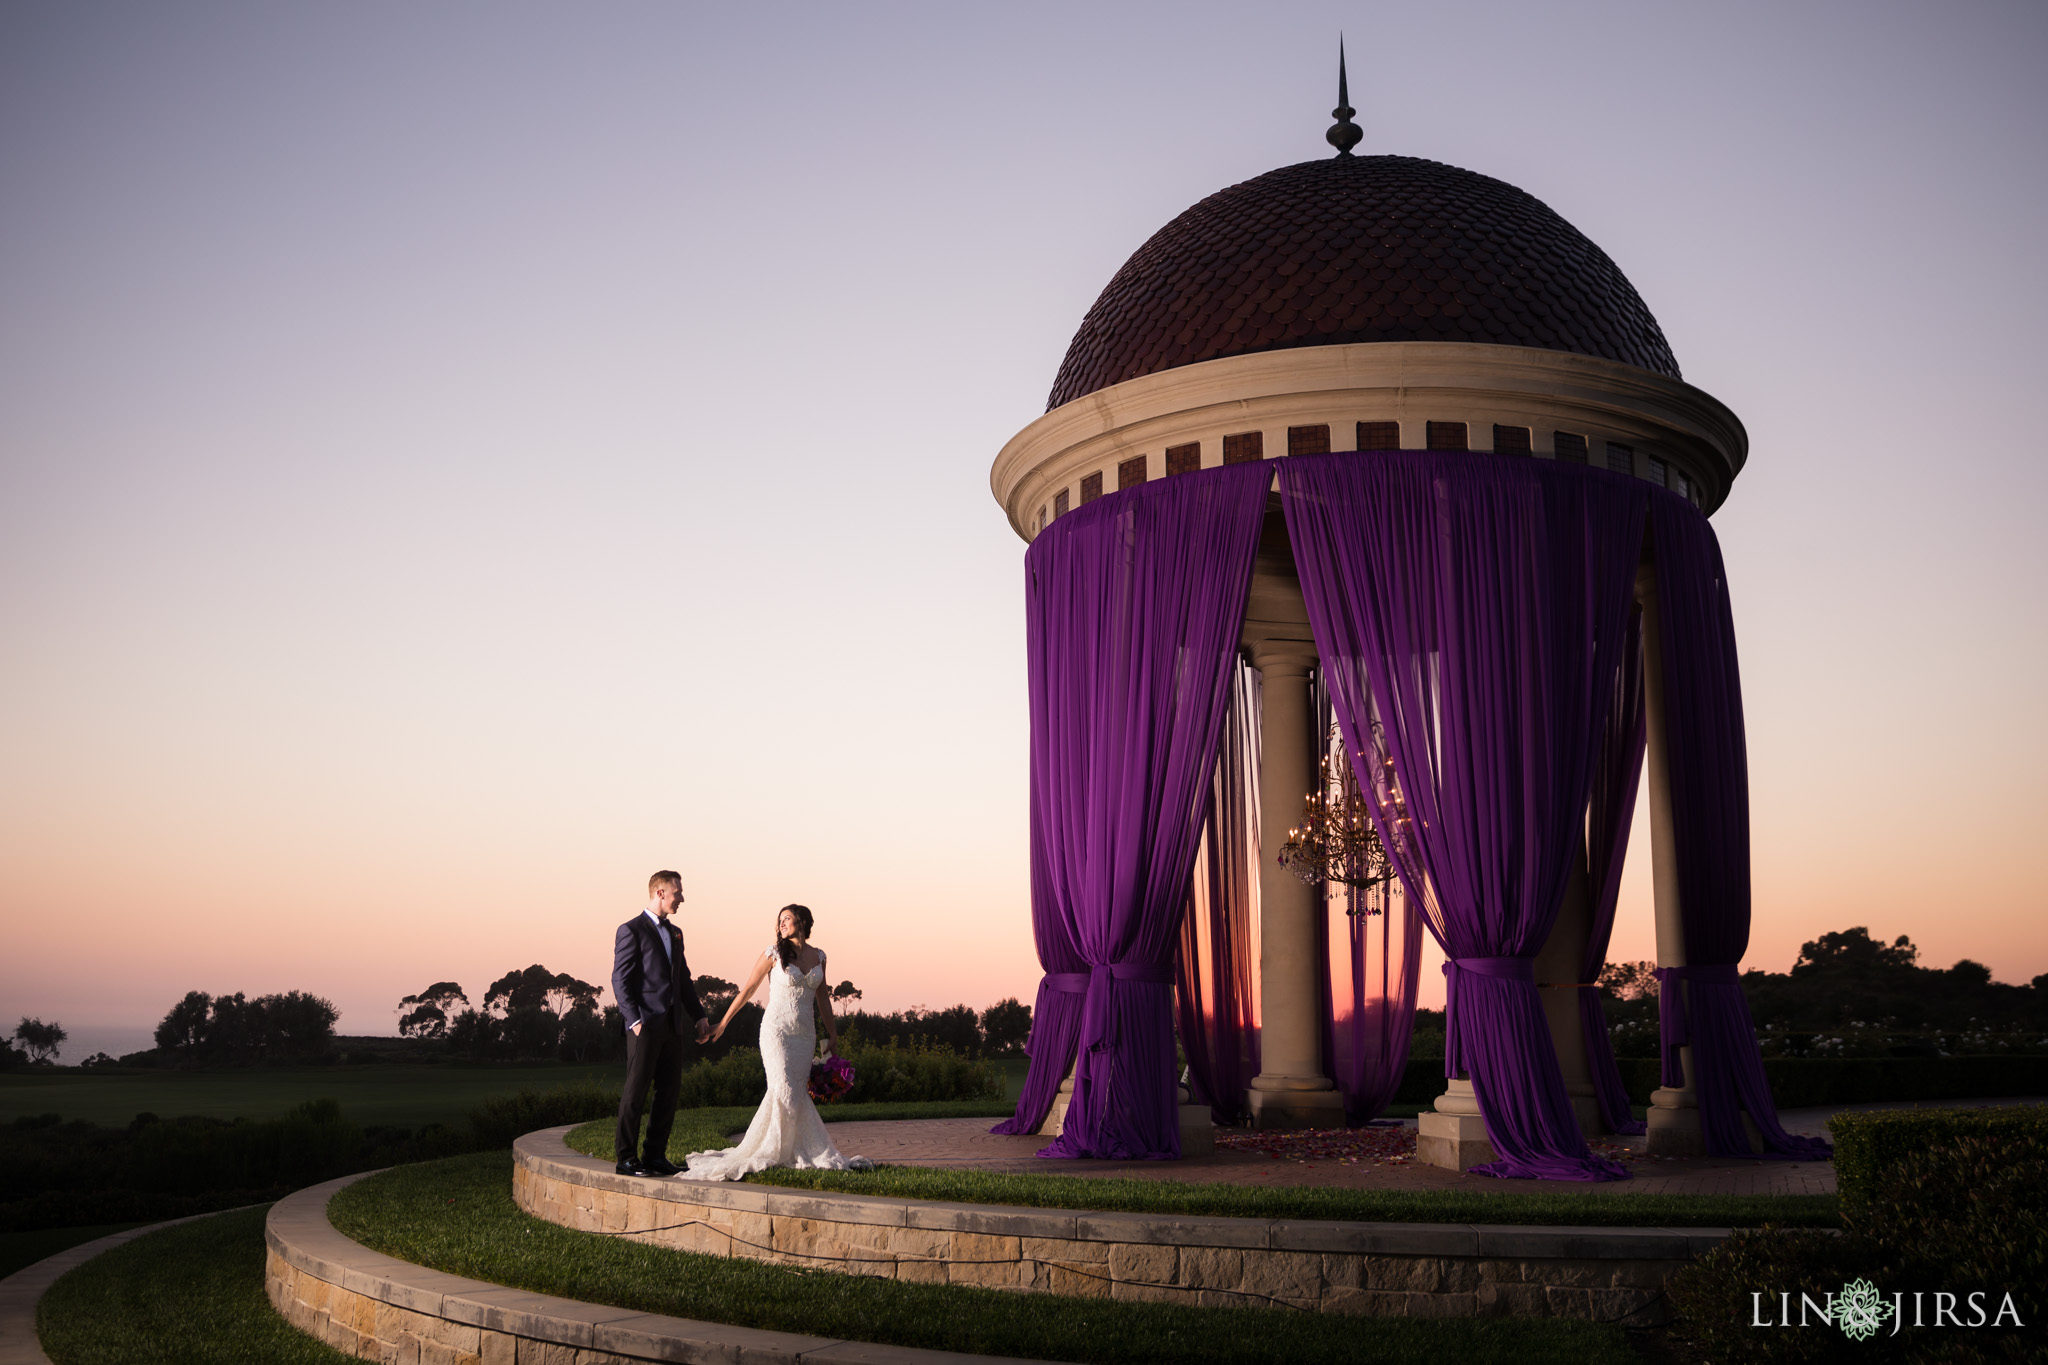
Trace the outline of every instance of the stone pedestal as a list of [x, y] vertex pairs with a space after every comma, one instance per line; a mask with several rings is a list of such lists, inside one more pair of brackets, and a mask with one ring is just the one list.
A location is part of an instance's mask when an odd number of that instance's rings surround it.
[[[1215, 1150], [1213, 1117], [1209, 1106], [1188, 1103], [1186, 1089], [1179, 1090], [1178, 1125], [1182, 1156], [1207, 1155]], [[1050, 1139], [1057, 1138], [1062, 1131], [1065, 1116], [1072, 1100], [1073, 1077], [1071, 1071], [1062, 1083], [1045, 1120], [1036, 1131], [1037, 1135]]]
[[1289, 1079], [1262, 1076], [1254, 1079], [1249, 1096], [1249, 1104], [1254, 1126], [1263, 1129], [1339, 1128], [1345, 1126], [1345, 1115], [1341, 1096], [1328, 1079], [1322, 1077], [1324, 1089], [1261, 1089], [1260, 1082]]
[[1180, 1144], [1183, 1157], [1211, 1154], [1215, 1150], [1214, 1125], [1210, 1105], [1183, 1103], [1178, 1106]]
[[1061, 1084], [1046, 1118], [1036, 1132], [1040, 1137], [1057, 1138], [1062, 1130], [1065, 1115], [1071, 1103], [1074, 1081], [1071, 1070]]
[[1452, 1170], [1462, 1171], [1472, 1166], [1493, 1161], [1496, 1155], [1487, 1136], [1476, 1098], [1469, 1079], [1460, 1077], [1449, 1082], [1446, 1092], [1438, 1097], [1434, 1110], [1420, 1115], [1418, 1121], [1417, 1160]]

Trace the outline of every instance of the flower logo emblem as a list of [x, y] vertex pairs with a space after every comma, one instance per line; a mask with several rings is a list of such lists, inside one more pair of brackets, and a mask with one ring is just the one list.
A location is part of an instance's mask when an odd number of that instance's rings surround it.
[[1847, 1336], [1859, 1341], [1869, 1339], [1895, 1311], [1895, 1306], [1884, 1299], [1874, 1285], [1860, 1278], [1845, 1285], [1833, 1304], [1836, 1323]]

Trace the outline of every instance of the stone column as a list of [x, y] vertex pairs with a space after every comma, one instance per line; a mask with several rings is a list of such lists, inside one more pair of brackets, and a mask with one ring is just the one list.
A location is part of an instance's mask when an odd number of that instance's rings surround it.
[[1319, 891], [1280, 866], [1276, 858], [1286, 830], [1299, 824], [1305, 797], [1317, 781], [1308, 673], [1318, 660], [1312, 642], [1264, 637], [1251, 642], [1252, 660], [1262, 672], [1260, 810], [1262, 838], [1260, 857], [1262, 1010], [1261, 1073], [1250, 1082], [1250, 1105], [1256, 1126], [1283, 1128], [1342, 1126], [1342, 1100], [1325, 1071], [1320, 1051], [1320, 990], [1318, 980]]
[[1532, 964], [1564, 1084], [1582, 1131], [1590, 1135], [1605, 1132], [1586, 1048], [1578, 990], [1566, 988], [1579, 982], [1592, 925], [1592, 898], [1583, 837], [1575, 852], [1565, 896], [1550, 934]]
[[[1659, 968], [1685, 966], [1686, 958], [1670, 783], [1666, 695], [1661, 642], [1661, 623], [1655, 563], [1646, 558], [1638, 571], [1636, 592], [1643, 614], [1644, 679], [1647, 741], [1642, 790], [1650, 820], [1656, 949]], [[1647, 1120], [1649, 1151], [1660, 1154], [1689, 1155], [1705, 1152], [1693, 1083], [1691, 1047], [1680, 1048], [1684, 1085], [1655, 1089]]]

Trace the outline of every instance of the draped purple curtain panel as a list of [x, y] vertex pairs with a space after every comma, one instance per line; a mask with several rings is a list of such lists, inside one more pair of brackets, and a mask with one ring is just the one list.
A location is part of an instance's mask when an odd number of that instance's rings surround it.
[[[1324, 941], [1322, 945], [1322, 1041], [1330, 1075], [1343, 1099], [1347, 1123], [1360, 1126], [1378, 1116], [1392, 1099], [1403, 1079], [1414, 1023], [1424, 922], [1407, 897], [1395, 895], [1387, 885], [1364, 889], [1325, 882], [1323, 887]], [[1318, 669], [1315, 684], [1317, 726], [1332, 764], [1350, 761], [1343, 738], [1328, 740], [1334, 710], [1326, 670]]]
[[1292, 457], [1280, 464], [1280, 488], [1310, 618], [1339, 716], [1363, 785], [1378, 786], [1382, 745], [1405, 805], [1405, 819], [1382, 811], [1382, 828], [1409, 896], [1422, 907], [1448, 958], [1446, 1072], [1470, 1074], [1498, 1160], [1474, 1170], [1505, 1177], [1599, 1180], [1626, 1178], [1626, 1168], [1590, 1154], [1567, 1098], [1531, 966], [1557, 914], [1580, 843], [1596, 754], [1614, 689], [1603, 684], [1620, 664], [1642, 533], [1647, 485], [1622, 476], [1552, 464], [1432, 451]]
[[[1016, 1115], [996, 1131], [1032, 1131], [1042, 1120], [1072, 1056], [1075, 1083], [1061, 1134], [1041, 1156], [1121, 1159], [1179, 1156], [1173, 1033], [1173, 961], [1216, 761], [1218, 741], [1271, 473], [1265, 464], [1245, 464], [1138, 486], [1071, 512], [1044, 529], [1027, 553], [1027, 645], [1031, 715], [1031, 829], [1035, 931], [1046, 976], [1037, 1000], [1059, 1014], [1034, 1031], [1031, 1067]], [[1085, 973], [1075, 1012], [1070, 985]]]
[[1594, 898], [1592, 921], [1577, 991], [1587, 1057], [1603, 1121], [1616, 1134], [1641, 1135], [1646, 1123], [1634, 1118], [1614, 1054], [1596, 980], [1606, 961], [1615, 918], [1625, 855], [1637, 797], [1647, 738], [1640, 607], [1632, 607], [1595, 774], [1587, 821], [1589, 886]]
[[1821, 1159], [1833, 1150], [1824, 1140], [1788, 1135], [1778, 1121], [1737, 967], [1747, 946], [1751, 919], [1750, 838], [1745, 732], [1731, 602], [1718, 541], [1703, 515], [1679, 496], [1657, 490], [1651, 500], [1672, 808], [1687, 966], [1660, 969], [1660, 1030], [1666, 1086], [1683, 1084], [1679, 1048], [1690, 1043], [1702, 1126], [1710, 1154], [1736, 1156], [1752, 1154], [1740, 1117], [1745, 1110], [1763, 1137], [1766, 1157]]
[[1234, 1125], [1246, 1114], [1249, 1082], [1260, 1066], [1255, 997], [1258, 946], [1255, 902], [1259, 845], [1256, 778], [1258, 769], [1257, 674], [1241, 661], [1235, 664], [1202, 846], [1195, 868], [1176, 961], [1176, 996], [1180, 1037], [1187, 1058], [1191, 1099], [1210, 1106], [1213, 1121]]

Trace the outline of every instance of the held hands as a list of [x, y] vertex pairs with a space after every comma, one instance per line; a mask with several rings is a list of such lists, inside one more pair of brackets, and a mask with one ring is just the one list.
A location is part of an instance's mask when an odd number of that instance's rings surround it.
[[698, 1044], [704, 1044], [711, 1040], [714, 1036], [712, 1028], [707, 1017], [696, 1020], [695, 1037]]

